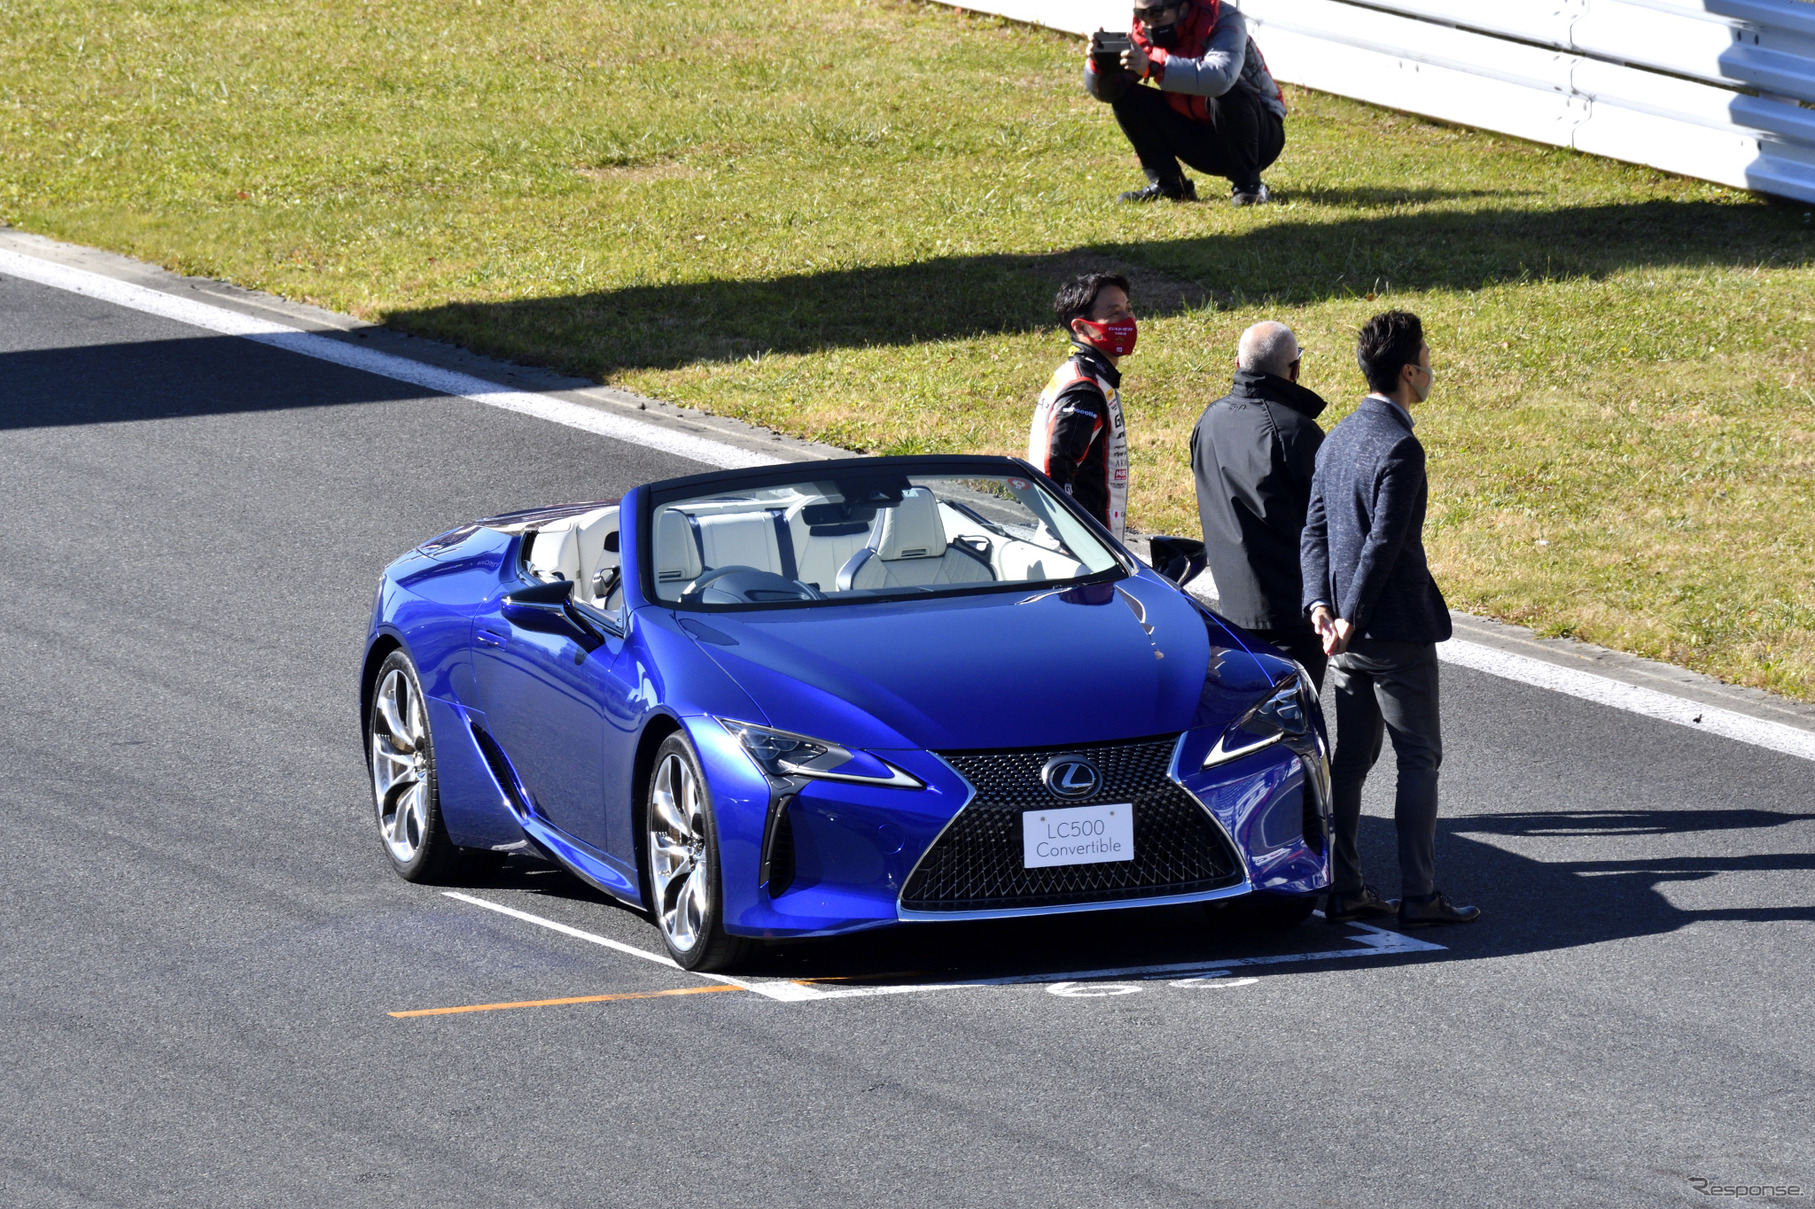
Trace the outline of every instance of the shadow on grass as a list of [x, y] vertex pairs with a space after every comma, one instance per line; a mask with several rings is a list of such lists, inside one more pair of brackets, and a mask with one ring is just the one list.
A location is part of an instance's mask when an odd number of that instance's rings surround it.
[[[393, 326], [598, 379], [625, 370], [735, 361], [771, 353], [798, 354], [1042, 330], [1051, 324], [1048, 308], [1057, 283], [1088, 268], [1131, 269], [1136, 310], [1150, 318], [1226, 303], [1300, 304], [1385, 290], [1470, 289], [1535, 279], [1597, 278], [1637, 267], [1803, 265], [1815, 258], [1815, 235], [1787, 208], [1654, 201], [1546, 211], [1506, 209], [1383, 215], [1316, 223], [1285, 217], [1242, 234], [1104, 244], [1041, 256], [982, 255], [752, 280], [715, 280], [491, 303], [462, 302], [389, 314]], [[1419, 196], [1382, 189], [1382, 199]], [[1130, 227], [1138, 229], [1142, 211], [1130, 209]]]
[[1284, 203], [1307, 203], [1335, 208], [1374, 209], [1445, 201], [1528, 196], [1531, 191], [1521, 190], [1407, 188], [1376, 187], [1321, 188], [1308, 188], [1275, 191], [1275, 200]]

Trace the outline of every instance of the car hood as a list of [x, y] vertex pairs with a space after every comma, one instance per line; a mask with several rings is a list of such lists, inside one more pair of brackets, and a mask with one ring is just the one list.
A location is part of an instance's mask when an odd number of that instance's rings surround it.
[[769, 725], [854, 746], [954, 750], [1066, 745], [1168, 734], [1234, 716], [1268, 688], [1267, 673], [1226, 628], [1168, 584], [1132, 576], [1115, 584], [842, 606], [678, 615], [679, 625], [762, 707]]

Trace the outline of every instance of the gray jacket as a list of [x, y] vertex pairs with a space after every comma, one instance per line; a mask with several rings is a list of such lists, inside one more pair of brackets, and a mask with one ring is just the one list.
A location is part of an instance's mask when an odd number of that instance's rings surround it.
[[[1256, 95], [1264, 107], [1282, 119], [1287, 115], [1278, 88], [1247, 31], [1245, 19], [1239, 11], [1225, 4], [1202, 57], [1194, 59], [1168, 55], [1160, 90], [1212, 98], [1222, 96], [1238, 84]], [[1087, 58], [1084, 79], [1085, 90], [1099, 101], [1114, 102], [1136, 79], [1125, 71], [1109, 78], [1099, 78]]]
[[1428, 500], [1424, 451], [1407, 416], [1393, 403], [1369, 396], [1329, 433], [1318, 452], [1301, 548], [1304, 608], [1326, 601], [1338, 617], [1349, 620], [1361, 638], [1433, 644], [1450, 638], [1452, 629], [1446, 604], [1429, 571], [1421, 538]]

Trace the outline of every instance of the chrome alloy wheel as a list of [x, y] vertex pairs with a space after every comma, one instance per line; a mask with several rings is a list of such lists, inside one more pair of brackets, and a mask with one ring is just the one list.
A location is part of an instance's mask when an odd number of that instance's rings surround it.
[[680, 755], [670, 752], [659, 767], [650, 793], [649, 866], [653, 883], [653, 908], [670, 947], [681, 953], [692, 951], [700, 942], [712, 906], [704, 802], [692, 765]]
[[428, 835], [428, 727], [423, 705], [412, 681], [402, 668], [393, 667], [384, 677], [376, 697], [371, 736], [371, 766], [377, 814], [381, 835], [393, 859], [402, 866], [418, 856]]

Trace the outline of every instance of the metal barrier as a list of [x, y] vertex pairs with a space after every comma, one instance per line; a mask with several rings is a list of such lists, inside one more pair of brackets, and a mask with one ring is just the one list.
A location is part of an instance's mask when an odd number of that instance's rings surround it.
[[[1760, 192], [1815, 203], [1815, 81], [1815, 4], [1797, 0], [1223, 0], [1240, 8], [1277, 79], [1367, 102]], [[979, 0], [962, 6], [1080, 34], [1098, 28], [1127, 29], [1127, 0]]]

